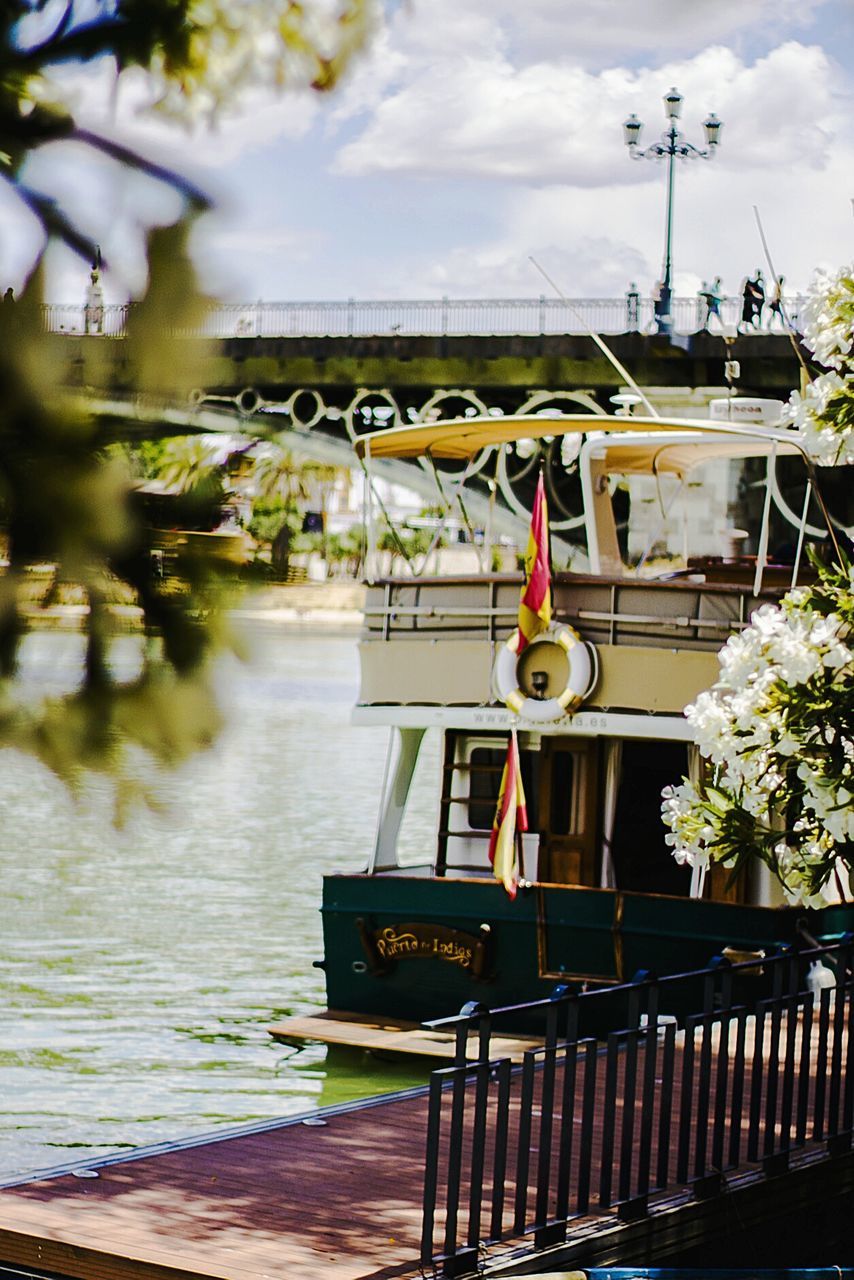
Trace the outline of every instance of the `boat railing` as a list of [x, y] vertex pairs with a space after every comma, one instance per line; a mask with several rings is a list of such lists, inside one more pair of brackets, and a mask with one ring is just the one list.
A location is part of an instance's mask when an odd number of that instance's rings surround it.
[[[552, 998], [495, 1010], [471, 1003], [458, 1016], [426, 1024], [456, 1035], [456, 1062], [431, 1074], [425, 1175], [421, 1266], [437, 1275], [456, 1276], [477, 1272], [484, 1248], [523, 1237], [537, 1250], [565, 1243], [572, 1223], [606, 1214], [623, 1221], [644, 1220], [657, 1205], [722, 1195], [733, 1175], [766, 1178], [783, 1174], [795, 1163], [835, 1157], [851, 1150], [854, 1083], [847, 1074], [852, 1045], [852, 934], [831, 943], [756, 955], [738, 963], [718, 956], [706, 970], [659, 978], [644, 970], [626, 985], [591, 992], [557, 987]], [[536, 1014], [545, 1025], [543, 1040], [525, 1051], [521, 1067], [491, 1053], [493, 1024]]]
[[[582, 575], [559, 575], [554, 588], [554, 618], [575, 627], [583, 638], [599, 644], [656, 645], [717, 650], [730, 633], [744, 628], [758, 604], [778, 598], [782, 587], [768, 586], [757, 596], [749, 584], [706, 583], [689, 576], [668, 580], [611, 579]], [[363, 640], [445, 639], [478, 639], [492, 641], [504, 639], [517, 622], [521, 575], [492, 575], [476, 578], [387, 579], [369, 587], [365, 604]]]

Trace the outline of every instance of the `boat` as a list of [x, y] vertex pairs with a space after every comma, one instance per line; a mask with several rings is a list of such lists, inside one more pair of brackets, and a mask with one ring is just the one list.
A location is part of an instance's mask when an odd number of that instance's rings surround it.
[[[814, 911], [787, 904], [777, 880], [760, 864], [733, 882], [728, 871], [676, 865], [661, 818], [661, 789], [694, 775], [701, 764], [682, 709], [718, 678], [718, 652], [729, 636], [746, 626], [755, 610], [812, 576], [803, 545], [818, 532], [807, 523], [807, 502], [783, 564], [769, 552], [773, 487], [779, 462], [804, 467], [804, 448], [796, 431], [768, 424], [764, 401], [754, 415], [739, 400], [739, 412], [700, 418], [578, 414], [463, 418], [394, 428], [362, 436], [356, 446], [368, 473], [385, 459], [424, 459], [452, 491], [519, 442], [568, 442], [584, 501], [581, 544], [570, 570], [554, 573], [551, 629], [518, 656], [515, 643], [522, 573], [491, 572], [490, 547], [481, 547], [481, 573], [369, 576], [360, 646], [361, 681], [354, 723], [389, 728], [391, 744], [374, 846], [364, 872], [324, 876], [322, 912], [328, 1019], [419, 1023], [454, 1014], [471, 1001], [488, 1008], [513, 1006], [567, 989], [622, 985], [640, 970], [664, 975], [703, 968], [716, 956], [738, 961], [854, 929], [854, 906], [838, 900]], [[628, 563], [615, 500], [625, 505], [626, 478], [646, 477], [647, 486], [689, 485], [711, 464], [733, 489], [740, 469], [753, 477], [745, 506], [758, 512], [757, 529], [739, 531], [750, 555], [684, 554], [678, 564]], [[530, 829], [521, 839], [520, 884], [513, 899], [494, 876], [488, 850], [510, 729], [517, 732]], [[401, 858], [399, 837], [420, 752], [428, 732], [441, 736], [435, 831], [416, 866]], [[283, 1040], [315, 1034], [304, 1017], [274, 1029]]]

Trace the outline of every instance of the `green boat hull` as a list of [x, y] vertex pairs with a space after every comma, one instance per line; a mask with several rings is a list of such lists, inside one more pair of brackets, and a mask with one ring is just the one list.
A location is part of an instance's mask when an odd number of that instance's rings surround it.
[[[704, 968], [727, 948], [736, 953], [770, 952], [790, 943], [804, 946], [802, 928], [815, 937], [839, 936], [854, 927], [854, 909], [840, 905], [810, 912], [800, 908], [767, 908], [683, 898], [554, 885], [534, 885], [511, 900], [496, 881], [400, 876], [337, 875], [325, 877], [322, 908], [328, 1008], [339, 1011], [420, 1022], [455, 1014], [470, 1000], [495, 1008], [549, 997], [560, 983], [576, 988], [619, 984], [643, 969], [660, 976]], [[526, 1019], [518, 1017], [505, 1023], [523, 1029]]]

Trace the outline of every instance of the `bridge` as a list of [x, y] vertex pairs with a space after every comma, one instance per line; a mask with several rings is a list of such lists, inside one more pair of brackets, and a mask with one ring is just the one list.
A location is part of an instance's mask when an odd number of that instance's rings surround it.
[[[425, 419], [480, 413], [534, 413], [548, 410], [612, 412], [611, 397], [626, 388], [589, 330], [607, 333], [609, 348], [663, 410], [687, 414], [702, 413], [711, 395], [726, 394], [728, 362], [737, 362], [738, 375], [733, 384], [740, 393], [785, 400], [801, 376], [796, 351], [788, 334], [767, 331], [735, 332], [740, 300], [727, 298], [722, 312], [725, 328], [700, 329], [696, 299], [676, 299], [676, 332], [670, 336], [652, 332], [652, 301], [640, 298], [636, 310], [624, 299], [540, 299], [256, 303], [219, 305], [210, 311], [200, 332], [175, 334], [176, 366], [192, 365], [198, 382], [183, 402], [139, 404], [124, 342], [130, 306], [106, 306], [95, 316], [84, 307], [45, 307], [42, 326], [67, 382], [95, 396], [109, 437], [126, 439], [205, 432], [239, 433], [280, 439], [298, 454], [339, 465], [353, 466], [352, 441], [365, 432]], [[494, 527], [498, 533], [525, 534], [532, 460], [520, 455], [503, 468]], [[557, 467], [549, 468], [555, 533], [578, 524], [579, 496], [571, 476], [565, 484]], [[434, 478], [417, 463], [387, 462], [377, 473], [435, 500]], [[486, 489], [476, 479], [470, 509], [474, 521], [486, 519]], [[788, 314], [795, 315], [802, 303], [788, 299]]]

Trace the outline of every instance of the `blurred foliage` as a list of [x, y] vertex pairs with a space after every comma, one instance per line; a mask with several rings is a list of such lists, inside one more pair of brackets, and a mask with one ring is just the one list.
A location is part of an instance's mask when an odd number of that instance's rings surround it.
[[252, 505], [252, 513], [246, 526], [247, 530], [256, 541], [270, 544], [286, 524], [293, 535], [302, 528], [302, 518], [295, 504], [291, 501], [277, 495], [271, 498], [256, 498]]
[[314, 535], [319, 545], [322, 539], [326, 560], [331, 569], [337, 569], [342, 576], [356, 580], [362, 576], [366, 536], [364, 524], [358, 523], [340, 533], [328, 533], [324, 535]]
[[389, 553], [389, 573], [393, 572], [395, 563], [399, 556], [407, 562], [426, 558], [427, 555], [448, 545], [446, 534], [438, 532], [438, 525], [441, 518], [438, 507], [427, 507], [422, 509], [420, 517], [429, 522], [412, 528], [405, 524], [399, 527], [389, 526], [380, 532], [377, 538], [377, 550]]
[[[118, 815], [146, 789], [152, 765], [170, 765], [211, 742], [220, 720], [209, 687], [210, 658], [230, 640], [223, 613], [236, 567], [203, 535], [165, 539], [120, 450], [108, 448], [99, 424], [80, 399], [62, 385], [41, 333], [44, 254], [58, 242], [92, 263], [98, 254], [92, 233], [98, 211], [77, 200], [74, 215], [26, 181], [28, 157], [48, 143], [74, 143], [107, 155], [119, 171], [170, 187], [180, 198], [181, 212], [174, 224], [144, 230], [149, 277], [143, 297], [132, 310], [123, 351], [134, 394], [162, 403], [187, 394], [195, 379], [187, 361], [174, 359], [174, 334], [200, 325], [206, 304], [186, 248], [193, 225], [209, 206], [204, 195], [180, 175], [78, 125], [50, 86], [50, 71], [59, 65], [110, 57], [119, 76], [129, 68], [150, 78], [152, 102], [177, 115], [210, 117], [252, 89], [306, 85], [328, 89], [369, 28], [373, 0], [294, 2], [282, 0], [0, 0], [0, 175], [41, 229], [41, 242], [18, 300], [5, 299], [0, 309], [0, 505], [6, 564], [0, 575], [0, 744], [29, 751], [74, 788], [95, 771], [115, 780]], [[85, 650], [77, 683], [62, 693], [36, 702], [19, 674], [20, 643], [58, 591], [33, 604], [32, 577], [48, 565], [56, 588], [75, 586], [85, 600]], [[181, 489], [170, 509], [171, 529], [215, 529], [223, 485], [187, 456]], [[138, 670], [121, 676], [112, 656], [113, 601], [136, 604], [142, 653]], [[151, 444], [142, 467], [156, 470], [163, 446]]]

